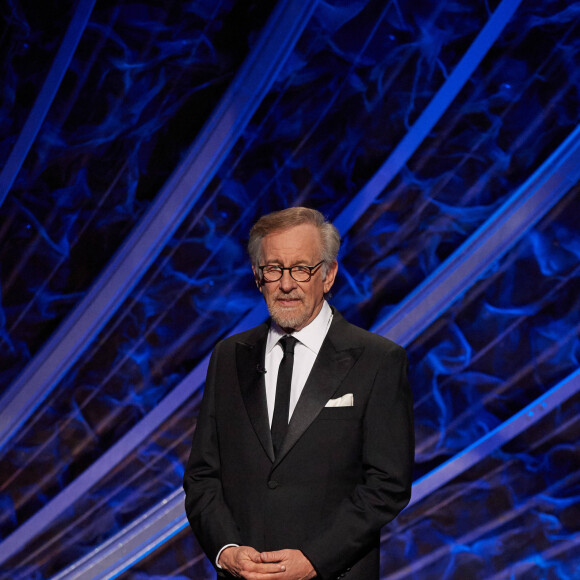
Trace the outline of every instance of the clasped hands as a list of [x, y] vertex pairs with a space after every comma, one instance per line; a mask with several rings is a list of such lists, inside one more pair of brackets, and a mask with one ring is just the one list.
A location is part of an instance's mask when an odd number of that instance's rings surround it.
[[234, 576], [248, 580], [265, 580], [269, 579], [284, 580], [308, 580], [316, 577], [316, 573], [311, 563], [300, 550], [288, 549], [266, 552], [260, 552], [249, 546], [232, 546], [227, 548], [221, 553], [219, 561], [220, 566]]

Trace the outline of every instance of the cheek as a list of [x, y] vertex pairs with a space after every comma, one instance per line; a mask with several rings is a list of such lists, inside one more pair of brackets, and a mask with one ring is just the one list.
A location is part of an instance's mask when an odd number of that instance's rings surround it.
[[275, 292], [275, 289], [271, 286], [273, 285], [264, 284], [266, 285], [261, 286], [260, 292], [261, 291], [264, 297], [267, 302], [271, 301], [273, 296]]
[[322, 299], [325, 292], [325, 286], [322, 281], [318, 281], [316, 285], [312, 287], [309, 293], [309, 299], [314, 302], [317, 302]]

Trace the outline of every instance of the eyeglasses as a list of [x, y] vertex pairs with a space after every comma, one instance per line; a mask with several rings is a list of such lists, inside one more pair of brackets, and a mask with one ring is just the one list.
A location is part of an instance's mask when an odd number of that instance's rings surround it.
[[274, 282], [281, 279], [285, 270], [289, 271], [291, 277], [298, 282], [308, 282], [311, 278], [315, 269], [316, 269], [325, 261], [323, 260], [313, 266], [305, 266], [301, 265], [289, 267], [283, 267], [276, 265], [267, 265], [259, 266], [262, 276], [262, 280], [266, 282]]

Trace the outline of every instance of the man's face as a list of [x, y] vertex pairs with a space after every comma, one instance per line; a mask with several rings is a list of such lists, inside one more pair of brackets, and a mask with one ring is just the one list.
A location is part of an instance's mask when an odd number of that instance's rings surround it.
[[[322, 307], [324, 295], [333, 285], [338, 267], [336, 261], [329, 267], [325, 278], [323, 280], [323, 265], [316, 269], [309, 282], [297, 282], [291, 277], [289, 272], [285, 270], [281, 279], [275, 282], [259, 282], [259, 272], [254, 271], [258, 286], [264, 297], [272, 319], [281, 327], [287, 331], [292, 330], [297, 331], [308, 325], [317, 315]], [[318, 229], [313, 224], [304, 224], [267, 235], [262, 241], [262, 265], [276, 265], [287, 267], [302, 265], [313, 266], [322, 260], [322, 245]]]

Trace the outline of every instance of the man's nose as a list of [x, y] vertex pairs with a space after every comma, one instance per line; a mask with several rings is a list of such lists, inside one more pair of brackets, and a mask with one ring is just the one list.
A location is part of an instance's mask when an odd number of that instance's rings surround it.
[[284, 270], [281, 278], [279, 283], [280, 287], [283, 291], [289, 291], [296, 287], [296, 282], [291, 276], [289, 270]]

